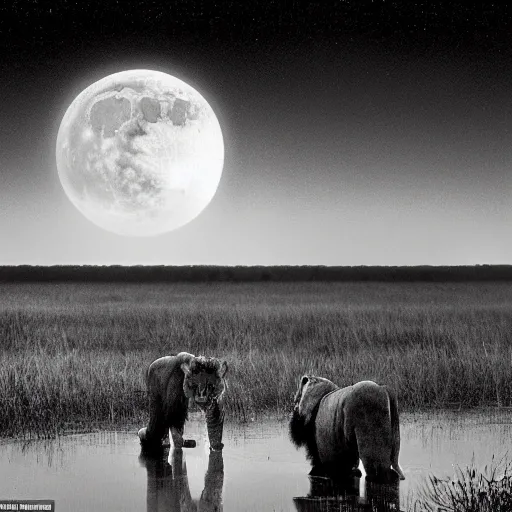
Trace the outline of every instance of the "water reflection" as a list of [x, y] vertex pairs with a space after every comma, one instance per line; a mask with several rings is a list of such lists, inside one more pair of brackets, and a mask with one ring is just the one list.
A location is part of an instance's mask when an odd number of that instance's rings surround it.
[[347, 477], [340, 479], [333, 479], [328, 477], [314, 476], [309, 476], [310, 490], [307, 496], [292, 498], [297, 512], [350, 512], [361, 511], [384, 512], [398, 512], [400, 508], [399, 482], [391, 484], [381, 484], [365, 480], [365, 495], [360, 497], [360, 476]]
[[199, 500], [192, 500], [188, 479], [186, 461], [183, 450], [172, 449], [171, 454], [171, 464], [168, 460], [168, 452], [166, 451], [163, 457], [158, 458], [150, 457], [142, 453], [139, 457], [139, 462], [147, 471], [147, 512], [222, 512], [222, 491], [224, 480], [224, 465], [222, 452], [210, 452], [204, 483], [204, 487]]
[[[218, 464], [209, 459], [204, 421], [192, 421], [187, 426], [187, 434], [197, 440], [197, 448], [183, 451], [182, 464], [186, 456], [186, 464], [173, 469], [172, 452], [168, 452], [168, 461], [147, 463], [139, 460], [140, 443], [135, 430], [127, 432], [103, 432], [65, 436], [53, 441], [0, 441], [0, 476], [2, 480], [0, 498], [55, 499], [57, 509], [78, 512], [110, 512], [117, 509], [126, 512], [157, 511], [184, 512], [187, 498], [191, 511], [222, 509], [226, 512], [257, 512], [261, 511], [294, 512], [305, 510], [359, 510], [368, 509], [368, 502], [389, 504], [388, 511], [397, 500], [396, 492], [370, 485], [361, 476], [359, 489], [354, 483], [343, 491], [327, 480], [307, 478], [311, 467], [305, 456], [288, 441], [288, 422], [261, 421], [245, 426], [227, 425], [225, 431], [225, 448]], [[440, 478], [453, 477], [455, 465], [465, 466], [473, 461], [480, 471], [491, 462], [492, 454], [499, 460], [507, 453], [512, 456], [512, 410], [503, 410], [498, 413], [494, 411], [452, 412], [401, 415], [401, 459], [406, 477], [400, 484], [399, 491], [402, 509], [406, 510], [418, 496], [429, 474], [433, 474]], [[319, 507], [319, 498], [324, 498], [325, 507]], [[171, 497], [182, 496], [178, 504]]]
[[384, 512], [393, 511], [398, 512], [400, 509], [400, 499], [399, 482], [386, 484], [382, 484], [366, 481], [366, 503], [370, 506], [370, 510], [375, 511]]

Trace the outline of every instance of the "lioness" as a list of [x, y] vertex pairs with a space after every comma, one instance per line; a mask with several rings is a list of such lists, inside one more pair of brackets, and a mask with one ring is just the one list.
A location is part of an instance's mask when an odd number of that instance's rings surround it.
[[177, 355], [162, 357], [154, 361], [149, 367], [146, 378], [149, 401], [150, 417], [148, 426], [139, 430], [138, 434], [143, 448], [150, 451], [161, 449], [163, 439], [166, 438], [170, 429], [175, 449], [183, 448], [183, 437], [184, 425], [187, 418], [189, 404], [195, 403], [205, 414], [211, 450], [221, 450], [224, 446], [222, 442], [224, 415], [222, 396], [225, 390], [225, 378], [228, 368], [227, 363], [214, 358], [207, 358], [203, 356], [195, 356], [186, 352], [182, 352]]

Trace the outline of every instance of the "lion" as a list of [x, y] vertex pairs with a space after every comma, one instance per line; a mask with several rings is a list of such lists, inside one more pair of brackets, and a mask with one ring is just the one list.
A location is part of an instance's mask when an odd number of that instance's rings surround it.
[[406, 479], [398, 462], [400, 442], [399, 420], [396, 395], [388, 386], [381, 386], [371, 381], [363, 381], [348, 387], [340, 388], [326, 378], [305, 375], [300, 380], [289, 425], [290, 438], [297, 448], [304, 446], [313, 467], [310, 474], [350, 474], [361, 475], [358, 466], [361, 458], [368, 480], [385, 483]]
[[211, 450], [222, 450], [224, 446], [222, 442], [224, 411], [222, 397], [226, 387], [225, 378], [228, 368], [228, 364], [215, 358], [197, 357], [185, 351], [176, 355], [161, 357], [150, 364], [146, 377], [150, 416], [148, 426], [140, 429], [138, 433], [142, 448], [148, 452], [161, 450], [170, 429], [174, 447], [180, 449], [187, 445], [194, 446], [193, 442], [183, 440], [184, 425], [187, 419], [189, 405], [196, 404], [205, 414], [209, 441]]

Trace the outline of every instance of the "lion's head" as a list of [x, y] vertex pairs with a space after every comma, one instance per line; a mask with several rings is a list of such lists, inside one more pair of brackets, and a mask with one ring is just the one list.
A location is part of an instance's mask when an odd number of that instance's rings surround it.
[[294, 398], [294, 408], [300, 416], [304, 418], [306, 422], [310, 421], [312, 418], [313, 412], [318, 405], [319, 401], [328, 393], [334, 390], [339, 389], [337, 385], [325, 378], [309, 375], [305, 375], [300, 379], [298, 389]]
[[334, 383], [325, 378], [308, 375], [305, 375], [300, 378], [297, 391], [294, 398], [294, 407], [290, 418], [289, 429], [290, 438], [297, 447], [306, 445], [309, 458], [315, 459], [316, 450], [316, 446], [314, 442], [314, 421], [319, 404], [322, 398], [327, 394], [339, 388]]
[[191, 400], [203, 409], [220, 399], [226, 388], [225, 378], [228, 368], [227, 363], [216, 358], [207, 358], [202, 356], [192, 358], [189, 362], [185, 362], [180, 365], [185, 375], [183, 385], [183, 389], [186, 397]]

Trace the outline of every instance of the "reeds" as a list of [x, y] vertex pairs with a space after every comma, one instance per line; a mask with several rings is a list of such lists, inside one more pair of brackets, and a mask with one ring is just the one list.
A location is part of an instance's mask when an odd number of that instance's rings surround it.
[[512, 290], [511, 284], [345, 283], [151, 284], [72, 284], [0, 285], [0, 436], [34, 432], [44, 436], [65, 430], [97, 425], [143, 423], [147, 417], [144, 378], [145, 368], [158, 356], [184, 351], [225, 358], [229, 365], [226, 405], [230, 419], [244, 421], [266, 413], [284, 417], [289, 413], [298, 379], [304, 373], [322, 375], [343, 386], [367, 378], [396, 387], [401, 409], [413, 410], [432, 407], [494, 405], [509, 406], [512, 395]]
[[409, 508], [409, 512], [509, 512], [512, 508], [512, 463], [503, 459], [497, 463], [493, 458], [492, 463], [481, 471], [476, 468], [474, 464], [464, 468], [457, 467], [453, 478], [441, 479], [430, 476], [420, 492], [418, 497], [413, 507]]

